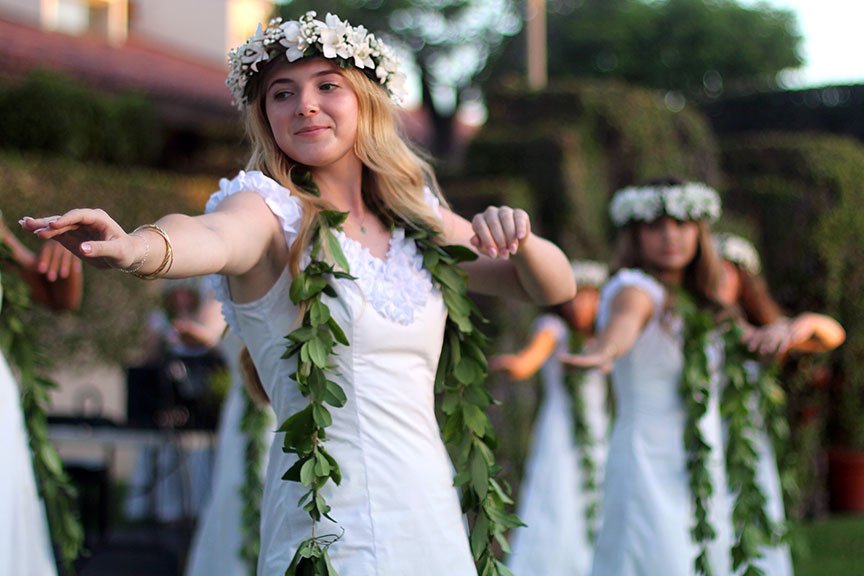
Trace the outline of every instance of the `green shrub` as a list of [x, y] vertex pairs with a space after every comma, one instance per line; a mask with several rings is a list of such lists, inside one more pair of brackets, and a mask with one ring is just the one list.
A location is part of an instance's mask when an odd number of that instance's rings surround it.
[[93, 91], [67, 78], [36, 71], [20, 84], [5, 87], [0, 94], [0, 147], [22, 151], [38, 151], [76, 160], [131, 164], [147, 164], [152, 162], [161, 152], [162, 132], [151, 105], [143, 96], [136, 94], [110, 95]]
[[[86, 165], [63, 159], [0, 153], [0, 179], [3, 183], [1, 205], [6, 223], [12, 228], [23, 215], [37, 216], [62, 213], [71, 208], [89, 206], [104, 209], [128, 230], [140, 224], [153, 221], [167, 212], [201, 213], [208, 194], [218, 188], [218, 178], [182, 176], [152, 170]], [[159, 282], [148, 283], [124, 274], [102, 271], [85, 267], [84, 300], [80, 312], [57, 315], [39, 311], [33, 311], [33, 329], [37, 331], [41, 343], [57, 357], [66, 360], [96, 358], [109, 362], [126, 363], [138, 354], [146, 324], [147, 313], [159, 304]], [[39, 245], [22, 233], [18, 235], [34, 249]]]

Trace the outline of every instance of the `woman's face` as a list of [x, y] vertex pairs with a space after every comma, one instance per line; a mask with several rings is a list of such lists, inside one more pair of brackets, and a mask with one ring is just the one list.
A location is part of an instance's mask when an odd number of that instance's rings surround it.
[[652, 222], [641, 224], [638, 229], [638, 237], [642, 258], [648, 267], [662, 272], [681, 272], [694, 260], [698, 249], [699, 227], [695, 221], [679, 221], [668, 216], [664, 216]]
[[288, 157], [298, 163], [315, 168], [323, 168], [346, 162], [359, 162], [354, 153], [354, 144], [357, 136], [358, 116], [358, 101], [355, 93], [341, 73], [337, 65], [325, 58], [313, 58], [277, 65], [268, 71], [263, 81], [265, 89], [264, 105], [271, 130], [278, 146]]
[[576, 296], [571, 300], [561, 305], [563, 314], [567, 322], [574, 330], [583, 334], [593, 334], [599, 300], [599, 293], [597, 289], [592, 287], [578, 287]]

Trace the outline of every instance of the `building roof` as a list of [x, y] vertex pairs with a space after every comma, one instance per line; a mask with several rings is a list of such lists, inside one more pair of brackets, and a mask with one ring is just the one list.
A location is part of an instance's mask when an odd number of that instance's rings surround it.
[[171, 51], [139, 37], [131, 36], [123, 45], [111, 46], [103, 39], [91, 36], [75, 36], [48, 31], [0, 18], [0, 76], [15, 78], [20, 77], [35, 69], [43, 69], [65, 74], [92, 86], [114, 92], [135, 90], [145, 93], [152, 99], [167, 121], [178, 123], [196, 123], [208, 120], [236, 120], [236, 112], [231, 104], [229, 93], [224, 83], [228, 67], [215, 66], [205, 60]]

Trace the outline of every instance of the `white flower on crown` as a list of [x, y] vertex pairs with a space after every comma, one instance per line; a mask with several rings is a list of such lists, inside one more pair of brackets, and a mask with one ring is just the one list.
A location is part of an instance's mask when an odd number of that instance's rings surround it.
[[755, 275], [759, 273], [761, 269], [761, 261], [758, 252], [752, 243], [740, 236], [726, 233], [728, 234], [716, 234], [714, 237], [714, 243], [720, 257], [739, 266], [751, 274]]
[[608, 278], [608, 267], [605, 263], [591, 260], [575, 260], [571, 262], [571, 268], [578, 287], [585, 287], [583, 286], [600, 288]]
[[306, 56], [319, 55], [329, 59], [341, 60], [341, 64], [352, 65], [358, 69], [374, 71], [374, 77], [388, 92], [393, 100], [400, 104], [404, 93], [405, 76], [399, 72], [400, 63], [391, 48], [361, 26], [354, 27], [334, 14], [327, 14], [324, 21], [315, 18], [317, 12], [309, 11], [297, 20], [284, 22], [279, 17], [271, 20], [266, 30], [259, 25], [255, 33], [242, 46], [229, 50], [229, 73], [226, 82], [235, 105], [242, 110], [247, 103], [246, 89], [250, 79], [260, 72], [259, 66], [284, 54], [288, 62], [294, 62]]
[[610, 204], [610, 216], [614, 224], [619, 227], [633, 221], [651, 222], [664, 214], [681, 221], [705, 219], [714, 222], [721, 216], [721, 205], [719, 196], [715, 190], [702, 183], [686, 183], [681, 185], [663, 186], [628, 187], [616, 192]]

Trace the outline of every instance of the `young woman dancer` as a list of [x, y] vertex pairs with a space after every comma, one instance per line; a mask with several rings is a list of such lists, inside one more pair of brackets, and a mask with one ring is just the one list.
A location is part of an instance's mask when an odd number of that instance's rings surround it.
[[[170, 215], [129, 235], [102, 211], [82, 209], [55, 218], [24, 219], [23, 226], [44, 238], [55, 237], [95, 266], [119, 268], [143, 277], [221, 274], [217, 287], [229, 323], [245, 341], [282, 428], [270, 454], [263, 499], [259, 574], [271, 576], [312, 563], [322, 574], [334, 567], [341, 576], [472, 575], [476, 572], [450, 464], [435, 417], [433, 388], [440, 357], [452, 368], [453, 355], [464, 353], [455, 377], [474, 383], [486, 366], [473, 347], [443, 336], [455, 325], [470, 340], [472, 332], [460, 271], [466, 273], [469, 290], [554, 304], [573, 298], [575, 287], [566, 257], [557, 247], [532, 233], [527, 213], [506, 207], [491, 207], [467, 222], [442, 203], [432, 171], [400, 135], [391, 95], [398, 93], [402, 78], [392, 50], [362, 27], [354, 27], [332, 15], [318, 21], [311, 11], [296, 21], [274, 21], [230, 54], [229, 88], [243, 113], [253, 150], [246, 171], [221, 183], [202, 216]], [[487, 486], [483, 465], [491, 453], [477, 452], [472, 462], [478, 486]], [[474, 403], [464, 409], [475, 435], [483, 431]], [[481, 254], [476, 261], [454, 265], [472, 248]], [[459, 436], [465, 427], [455, 426], [444, 433]], [[439, 246], [455, 244], [464, 248], [443, 251]]]
[[[724, 273], [719, 292], [720, 299], [725, 305], [738, 307], [746, 321], [753, 326], [765, 326], [760, 336], [751, 340], [752, 347], [773, 354], [784, 354], [788, 352], [826, 352], [834, 349], [845, 341], [845, 331], [835, 320], [827, 316], [810, 312], [801, 313], [792, 318], [786, 317], [770, 294], [764, 278], [760, 275], [761, 260], [754, 246], [745, 237], [729, 234], [715, 234], [714, 239], [715, 247], [723, 262]], [[753, 444], [757, 454], [757, 480], [767, 501], [766, 509], [772, 522], [781, 530], [786, 522], [783, 490], [773, 443], [759, 410], [754, 405], [751, 416], [757, 424], [753, 432]], [[790, 576], [794, 573], [789, 545], [781, 543], [775, 545], [762, 547], [756, 565], [765, 576]], [[759, 366], [754, 364], [748, 366], [753, 376], [758, 372]]]
[[538, 413], [517, 503], [518, 516], [527, 526], [515, 529], [512, 535], [512, 552], [506, 563], [515, 575], [542, 574], [569, 576], [588, 575], [591, 565], [594, 534], [599, 523], [600, 498], [608, 432], [607, 377], [599, 370], [579, 371], [563, 369], [558, 355], [582, 347], [593, 335], [600, 288], [609, 273], [604, 262], [576, 261], [571, 264], [579, 290], [573, 299], [556, 307], [536, 320], [530, 343], [516, 354], [499, 356], [490, 360], [490, 368], [506, 371], [513, 380], [525, 380], [541, 370], [542, 380], [542, 401]]
[[[45, 507], [34, 472], [30, 443], [24, 417], [19, 386], [5, 356], [0, 352], [0, 444], [3, 448], [6, 471], [0, 477], [0, 549], [0, 574], [12, 574], [26, 576], [53, 576], [57, 572]], [[9, 249], [11, 265], [6, 270], [0, 265], [0, 315], [3, 307], [3, 274], [17, 273], [25, 280], [32, 300], [49, 309], [56, 310], [75, 310], [80, 304], [82, 293], [82, 274], [80, 262], [58, 243], [52, 241], [44, 244], [38, 254], [33, 253], [16, 238], [6, 226], [0, 213], [0, 243]]]
[[[581, 354], [562, 356], [564, 362], [580, 367], [599, 367], [613, 362], [612, 380], [616, 411], [605, 470], [603, 518], [595, 550], [592, 574], [624, 576], [690, 576], [698, 562], [717, 576], [730, 574], [731, 523], [722, 449], [721, 425], [717, 394], [721, 365], [721, 350], [719, 338], [700, 352], [707, 354], [706, 397], [698, 423], [707, 451], [700, 470], [715, 489], [702, 503], [702, 510], [695, 512], [684, 435], [694, 433], [688, 426], [688, 408], [680, 390], [686, 359], [682, 331], [685, 326], [677, 307], [687, 299], [696, 302], [698, 309], [719, 313], [716, 296], [721, 270], [711, 242], [709, 223], [720, 216], [720, 200], [715, 191], [704, 185], [670, 180], [642, 187], [626, 188], [615, 193], [610, 209], [613, 222], [619, 227], [617, 271], [602, 290], [597, 324], [598, 336]], [[699, 513], [712, 526], [716, 536], [701, 547], [690, 535]]]

